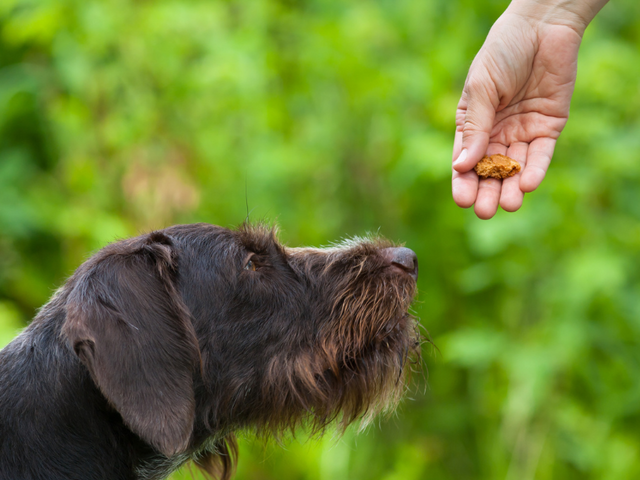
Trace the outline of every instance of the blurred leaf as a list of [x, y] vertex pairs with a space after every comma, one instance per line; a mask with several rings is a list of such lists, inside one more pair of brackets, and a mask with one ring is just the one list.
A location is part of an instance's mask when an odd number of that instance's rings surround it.
[[[507, 0], [464, 0], [341, 2], [321, 0], [191, 1], [10, 0], [0, 3], [0, 345], [5, 345], [87, 256], [111, 241], [176, 223], [204, 221], [232, 227], [248, 217], [280, 223], [282, 240], [291, 245], [324, 245], [348, 235], [378, 232], [415, 250], [420, 258], [419, 298], [413, 310], [440, 349], [424, 351], [426, 386], [419, 378], [397, 415], [359, 435], [349, 431], [344, 438], [307, 439], [306, 434], [264, 447], [243, 433], [238, 480], [407, 479], [620, 479], [640, 476], [640, 388], [636, 379], [640, 364], [640, 172], [640, 4], [634, 0], [611, 1], [584, 35], [570, 122], [560, 139], [546, 179], [515, 214], [500, 212], [488, 223], [453, 205], [449, 189], [455, 109], [469, 66], [495, 19], [507, 7]], [[191, 478], [185, 468], [171, 479]]]

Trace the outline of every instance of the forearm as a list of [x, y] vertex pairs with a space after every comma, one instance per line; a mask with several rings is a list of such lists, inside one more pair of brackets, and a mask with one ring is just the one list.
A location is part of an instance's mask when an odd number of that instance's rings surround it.
[[505, 13], [517, 14], [535, 21], [549, 24], [560, 25], [566, 25], [576, 30], [581, 35], [592, 20], [609, 0], [513, 0]]

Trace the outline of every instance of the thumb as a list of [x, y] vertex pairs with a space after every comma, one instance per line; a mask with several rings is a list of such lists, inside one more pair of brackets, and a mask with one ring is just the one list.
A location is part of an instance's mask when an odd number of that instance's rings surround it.
[[453, 168], [461, 173], [471, 170], [481, 159], [486, 153], [489, 143], [490, 134], [494, 123], [496, 110], [488, 91], [496, 88], [490, 79], [483, 81], [475, 81], [471, 79], [467, 84], [462, 98], [466, 98], [466, 111], [461, 101], [462, 114], [458, 116], [462, 124], [458, 126], [458, 131], [462, 130], [461, 153], [453, 164]]

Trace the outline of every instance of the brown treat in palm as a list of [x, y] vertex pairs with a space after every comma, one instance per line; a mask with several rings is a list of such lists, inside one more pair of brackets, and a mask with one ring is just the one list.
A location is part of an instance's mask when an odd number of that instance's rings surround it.
[[516, 161], [506, 156], [498, 154], [488, 156], [484, 156], [478, 164], [474, 168], [479, 177], [483, 179], [490, 177], [498, 179], [502, 179], [510, 177], [521, 171], [521, 165]]

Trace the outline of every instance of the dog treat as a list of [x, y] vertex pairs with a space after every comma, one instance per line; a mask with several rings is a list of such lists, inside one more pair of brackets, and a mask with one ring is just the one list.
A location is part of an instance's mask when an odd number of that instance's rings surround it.
[[521, 165], [516, 161], [506, 156], [498, 154], [488, 156], [484, 156], [478, 164], [474, 168], [479, 177], [483, 179], [490, 177], [498, 179], [502, 179], [510, 177], [521, 171]]

